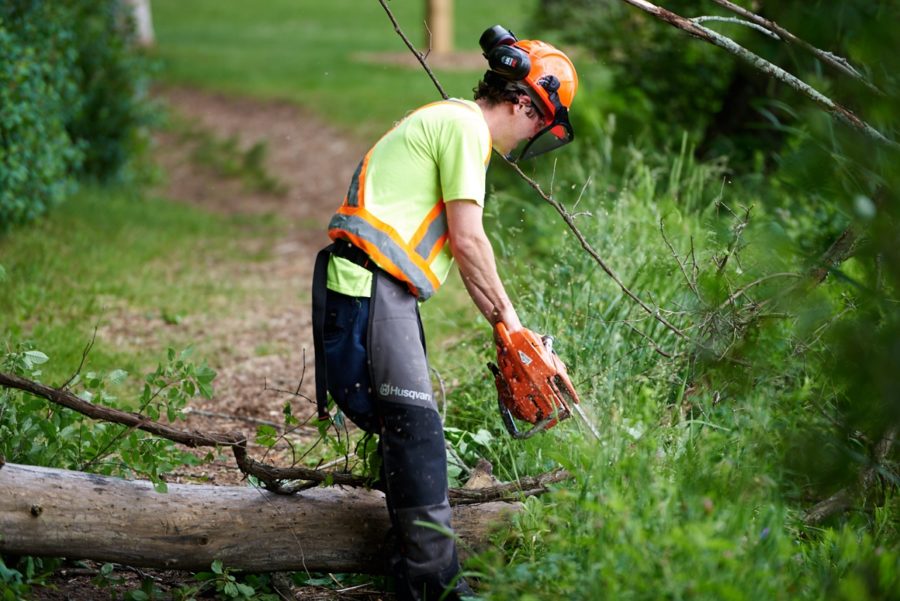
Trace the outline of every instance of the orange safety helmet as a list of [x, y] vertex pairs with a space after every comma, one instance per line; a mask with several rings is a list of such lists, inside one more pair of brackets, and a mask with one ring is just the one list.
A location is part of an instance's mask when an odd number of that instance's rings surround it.
[[578, 79], [574, 66], [566, 54], [549, 44], [538, 40], [518, 40], [513, 33], [498, 25], [485, 31], [479, 41], [490, 68], [488, 75], [496, 75], [509, 82], [522, 83], [532, 102], [543, 118], [547, 126], [526, 142], [520, 152], [511, 154], [508, 158], [514, 161], [539, 155], [571, 142], [574, 138], [574, 132], [568, 118], [568, 112], [577, 91]]
[[566, 110], [570, 108], [578, 88], [578, 78], [574, 66], [570, 60], [564, 53], [553, 46], [538, 40], [524, 40], [515, 43], [514, 46], [524, 50], [530, 59], [531, 67], [528, 73], [523, 80], [540, 100], [541, 105], [539, 109], [549, 123], [555, 115], [558, 106], [550, 97], [550, 93], [542, 82], [548, 77], [553, 77], [560, 83], [556, 90], [559, 102]]

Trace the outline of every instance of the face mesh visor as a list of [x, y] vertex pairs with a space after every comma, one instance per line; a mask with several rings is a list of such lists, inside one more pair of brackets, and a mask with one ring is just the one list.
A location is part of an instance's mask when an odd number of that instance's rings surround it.
[[534, 157], [554, 150], [571, 142], [574, 138], [574, 132], [568, 118], [568, 112], [565, 106], [558, 106], [553, 121], [533, 136], [519, 145], [507, 155], [507, 159], [513, 162]]

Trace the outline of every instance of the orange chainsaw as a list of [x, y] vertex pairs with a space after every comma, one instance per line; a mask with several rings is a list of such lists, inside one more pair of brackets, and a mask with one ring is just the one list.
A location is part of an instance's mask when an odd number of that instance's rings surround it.
[[[514, 438], [525, 439], [552, 427], [575, 412], [584, 420], [592, 434], [599, 440], [599, 434], [579, 406], [580, 400], [568, 376], [566, 367], [553, 350], [553, 339], [549, 336], [540, 336], [527, 328], [510, 333], [502, 322], [497, 322], [494, 330], [497, 353], [497, 364], [487, 363], [493, 375], [498, 393], [498, 404], [505, 427]], [[520, 432], [513, 418], [533, 424], [530, 429]]]

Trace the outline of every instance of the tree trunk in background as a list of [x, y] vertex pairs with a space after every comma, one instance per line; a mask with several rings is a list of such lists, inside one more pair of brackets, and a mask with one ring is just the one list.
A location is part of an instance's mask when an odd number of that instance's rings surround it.
[[447, 54], [453, 51], [453, 0], [426, 0], [427, 4], [426, 13], [426, 41], [430, 41], [431, 51], [436, 54]]
[[[274, 494], [258, 488], [169, 484], [167, 493], [157, 493], [150, 483], [49, 468], [0, 463], [0, 553], [87, 559], [135, 566], [197, 571], [207, 569], [216, 558], [229, 567], [254, 571], [286, 571], [305, 570], [321, 572], [383, 573], [386, 555], [383, 542], [390, 523], [381, 492], [334, 487], [316, 488], [289, 496]], [[461, 553], [483, 550], [491, 527], [503, 524], [520, 505], [500, 502], [453, 507], [453, 525], [462, 542]]]
[[155, 38], [152, 21], [150, 0], [125, 0], [131, 9], [135, 24], [135, 31], [137, 43], [141, 46], [147, 47], [155, 45]]

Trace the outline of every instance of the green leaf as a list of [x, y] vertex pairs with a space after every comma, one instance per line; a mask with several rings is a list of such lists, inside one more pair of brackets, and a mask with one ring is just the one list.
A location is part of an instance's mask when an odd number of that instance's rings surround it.
[[267, 448], [271, 448], [275, 445], [277, 437], [277, 431], [273, 426], [267, 425], [259, 425], [257, 428], [257, 435], [256, 442], [261, 445]]
[[47, 355], [40, 351], [35, 350], [31, 350], [24, 353], [26, 360], [30, 367], [32, 365], [39, 365], [47, 362], [49, 359]]
[[0, 282], [4, 282], [6, 279], [6, 273], [5, 269], [2, 264], [1, 266], [0, 264]]
[[212, 571], [216, 574], [223, 574], [223, 564], [221, 560], [214, 560], [211, 565]]
[[485, 446], [489, 446], [494, 439], [493, 433], [485, 429], [481, 428], [472, 437], [473, 441], [481, 445]]
[[238, 590], [240, 594], [246, 597], [252, 597], [255, 593], [255, 589], [248, 585], [240, 583], [236, 584]]
[[128, 374], [125, 370], [120, 369], [116, 369], [111, 372], [108, 376], [108, 381], [112, 384], [120, 384], [124, 381]]
[[205, 383], [211, 383], [215, 378], [217, 374], [216, 371], [206, 365], [202, 365], [196, 369], [196, 373], [195, 376], [198, 382]]
[[232, 597], [236, 597], [238, 593], [237, 587], [234, 582], [227, 582], [224, 586], [223, 591], [227, 596]]

